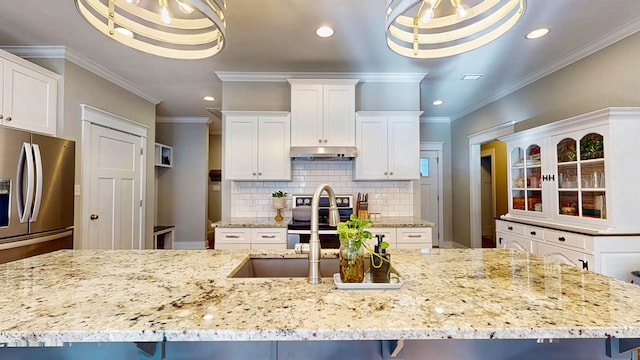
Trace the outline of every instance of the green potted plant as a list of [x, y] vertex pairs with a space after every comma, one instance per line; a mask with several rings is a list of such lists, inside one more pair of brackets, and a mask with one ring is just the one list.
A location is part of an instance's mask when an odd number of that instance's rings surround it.
[[[384, 262], [389, 262], [388, 257], [374, 251], [368, 243], [368, 240], [372, 238], [372, 234], [366, 228], [371, 227], [372, 223], [367, 219], [360, 219], [353, 213], [347, 221], [338, 223], [337, 228], [341, 245], [339, 254], [340, 258], [340, 276], [343, 283], [360, 283], [363, 281], [365, 272], [364, 265], [364, 250], [368, 253], [371, 258], [372, 267], [381, 267]], [[381, 250], [388, 248], [388, 243], [384, 241], [380, 241], [377, 247]]]
[[282, 215], [281, 214], [281, 209], [287, 208], [286, 207], [286, 202], [287, 192], [284, 192], [280, 190], [273, 192], [272, 193], [272, 207], [276, 209], [277, 213], [274, 219], [277, 221], [282, 221], [283, 219]]

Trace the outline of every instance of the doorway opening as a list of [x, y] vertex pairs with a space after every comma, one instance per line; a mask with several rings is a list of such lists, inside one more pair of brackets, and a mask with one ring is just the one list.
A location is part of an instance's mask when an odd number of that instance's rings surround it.
[[470, 244], [472, 248], [479, 248], [483, 247], [482, 241], [483, 227], [483, 211], [482, 186], [482, 166], [481, 162], [482, 154], [482, 150], [486, 150], [492, 147], [496, 148], [494, 160], [492, 167], [492, 175], [495, 179], [495, 188], [494, 193], [496, 198], [495, 213], [491, 223], [495, 223], [494, 219], [507, 212], [507, 165], [506, 144], [500, 141], [494, 140], [500, 137], [513, 133], [513, 123], [507, 123], [472, 135], [468, 137], [469, 149], [469, 169], [470, 191]]
[[481, 198], [482, 226], [482, 248], [496, 248], [494, 219], [496, 218], [496, 195], [494, 171], [495, 149], [481, 150]]

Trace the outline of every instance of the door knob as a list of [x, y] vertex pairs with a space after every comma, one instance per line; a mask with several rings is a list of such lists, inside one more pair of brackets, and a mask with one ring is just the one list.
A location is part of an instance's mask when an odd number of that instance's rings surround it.
[[100, 217], [96, 214], [91, 214], [90, 216], [90, 220], [95, 220], [99, 218]]

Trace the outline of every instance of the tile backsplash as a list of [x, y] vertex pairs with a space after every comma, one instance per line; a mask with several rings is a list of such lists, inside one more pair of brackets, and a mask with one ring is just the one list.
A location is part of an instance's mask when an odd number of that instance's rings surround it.
[[413, 181], [353, 181], [353, 161], [303, 161], [297, 160], [292, 162], [292, 181], [288, 182], [259, 181], [251, 182], [231, 181], [231, 217], [270, 217], [275, 216], [275, 211], [272, 207], [271, 192], [280, 190], [288, 193], [288, 209], [283, 210], [283, 216], [290, 217], [291, 213], [290, 209], [292, 200], [291, 195], [306, 194], [313, 194], [317, 186], [326, 183], [330, 185], [336, 194], [350, 194], [355, 196], [358, 192], [369, 194], [369, 212], [380, 213], [384, 216], [413, 216]]

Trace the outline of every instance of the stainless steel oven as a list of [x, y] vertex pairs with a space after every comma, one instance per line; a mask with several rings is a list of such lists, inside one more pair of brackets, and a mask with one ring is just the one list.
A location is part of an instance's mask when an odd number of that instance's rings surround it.
[[[319, 204], [319, 213], [317, 214], [319, 221], [319, 239], [321, 244], [321, 248], [328, 249], [336, 249], [340, 247], [339, 239], [336, 228], [328, 225], [329, 199], [327, 196], [321, 196]], [[310, 238], [311, 228], [310, 221], [300, 221], [293, 218], [288, 225], [288, 236], [287, 247], [291, 249], [294, 248], [296, 243], [308, 243]], [[346, 221], [353, 212], [353, 196], [349, 195], [336, 195], [336, 201], [339, 211], [340, 217], [340, 221]], [[312, 195], [293, 195], [293, 207], [311, 205]]]

